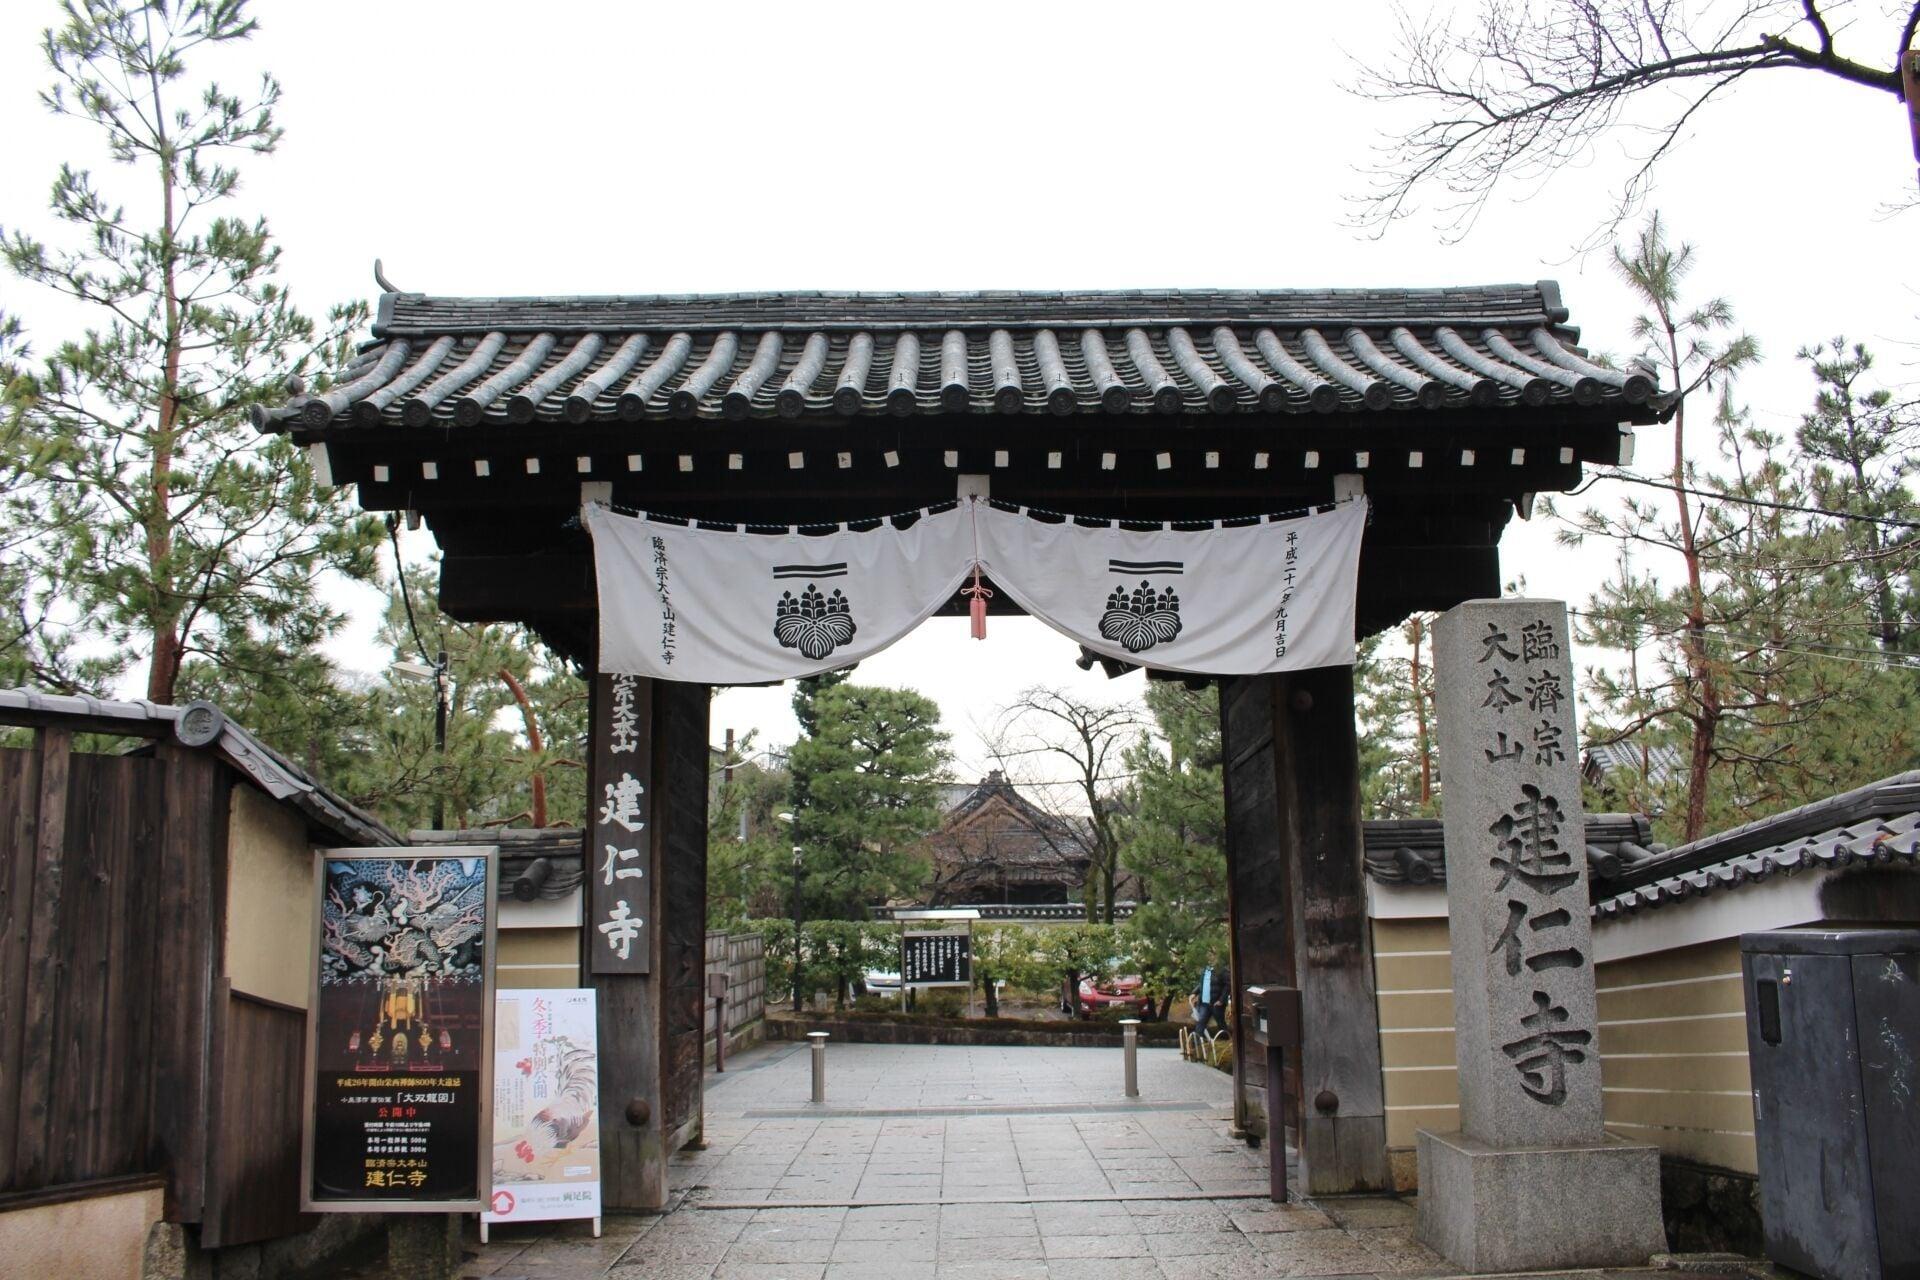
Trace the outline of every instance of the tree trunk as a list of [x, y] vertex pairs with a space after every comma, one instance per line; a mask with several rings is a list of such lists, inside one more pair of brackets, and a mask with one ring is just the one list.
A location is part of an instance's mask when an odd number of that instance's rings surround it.
[[[507, 668], [501, 667], [498, 673], [509, 688], [522, 713], [531, 753], [537, 756], [545, 749], [534, 710], [522, 684]], [[536, 768], [531, 772], [530, 783], [531, 800], [530, 821], [534, 829], [547, 827], [546, 796], [544, 769]], [[730, 746], [726, 759], [731, 760], [732, 755]]]
[[[1687, 574], [1688, 600], [1684, 647], [1690, 684], [1694, 687], [1697, 709], [1692, 716], [1693, 736], [1691, 747], [1687, 811], [1683, 841], [1696, 840], [1704, 830], [1714, 742], [1721, 713], [1721, 698], [1706, 646], [1706, 605], [1701, 564], [1685, 488], [1684, 449], [1686, 404], [1683, 397], [1676, 407], [1674, 419], [1674, 458], [1671, 480], [1679, 516], [1679, 529]], [[1677, 373], [1682, 367], [1675, 325], [1661, 308], [1668, 338], [1670, 367]]]
[[180, 406], [179, 385], [182, 345], [176, 266], [173, 156], [161, 103], [158, 73], [150, 70], [154, 123], [161, 149], [158, 157], [163, 191], [163, 220], [159, 250], [164, 306], [163, 378], [159, 392], [156, 427], [151, 438], [150, 507], [145, 514], [145, 541], [153, 600], [149, 612], [152, 645], [147, 700], [165, 705], [173, 702], [184, 649], [184, 638], [178, 633], [182, 607], [175, 595], [175, 576], [171, 561], [171, 481]]
[[1432, 764], [1426, 703], [1422, 687], [1422, 646], [1424, 634], [1424, 619], [1417, 614], [1409, 621], [1409, 632], [1412, 645], [1412, 656], [1410, 670], [1412, 698], [1416, 721], [1416, 739], [1420, 770], [1420, 801], [1423, 807], [1429, 805], [1432, 799]]

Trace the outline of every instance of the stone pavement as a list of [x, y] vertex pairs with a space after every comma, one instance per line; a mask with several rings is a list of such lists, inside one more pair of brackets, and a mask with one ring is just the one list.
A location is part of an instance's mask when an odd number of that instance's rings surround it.
[[582, 1222], [498, 1229], [485, 1247], [469, 1232], [467, 1276], [519, 1280], [939, 1280], [1238, 1280], [1242, 1277], [1432, 1277], [1450, 1274], [1443, 1261], [1414, 1241], [1411, 1201], [1352, 1197], [1274, 1207], [1265, 1198], [1265, 1155], [1229, 1138], [1230, 1082], [1224, 1074], [1181, 1061], [1174, 1050], [1141, 1050], [1139, 1101], [1122, 1099], [1118, 1049], [835, 1046], [830, 1049], [828, 1104], [809, 1106], [807, 1046], [776, 1045], [736, 1056], [724, 1076], [707, 1076], [707, 1150], [683, 1153], [672, 1164], [673, 1208], [663, 1215], [610, 1215], [597, 1241]]

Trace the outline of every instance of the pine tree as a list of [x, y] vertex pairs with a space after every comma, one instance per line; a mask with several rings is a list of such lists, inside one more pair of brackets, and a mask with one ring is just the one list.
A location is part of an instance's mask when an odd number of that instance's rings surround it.
[[316, 587], [329, 569], [364, 581], [374, 576], [378, 522], [353, 515], [342, 495], [319, 489], [304, 456], [282, 436], [261, 437], [246, 423], [249, 407], [284, 395], [284, 375], [341, 358], [346, 337], [365, 321], [364, 308], [336, 308], [324, 329], [296, 309], [275, 277], [280, 259], [265, 222], [227, 212], [240, 187], [239, 157], [272, 153], [282, 134], [273, 117], [281, 88], [268, 74], [246, 98], [188, 76], [188, 59], [245, 41], [257, 28], [243, 0], [160, 0], [135, 6], [113, 0], [75, 0], [42, 44], [55, 81], [42, 98], [53, 114], [90, 125], [107, 159], [124, 169], [103, 180], [84, 168], [64, 164], [52, 186], [51, 208], [68, 233], [56, 244], [14, 227], [0, 231], [0, 251], [18, 277], [67, 296], [88, 313], [87, 326], [15, 382], [25, 430], [23, 483], [9, 501], [12, 530], [34, 520], [33, 536], [17, 548], [9, 601], [45, 599], [55, 583], [72, 611], [59, 621], [104, 645], [80, 677], [97, 689], [143, 658], [147, 698], [174, 702], [185, 665], [196, 655], [239, 669], [271, 653], [291, 663], [342, 621]]
[[1121, 828], [1121, 859], [1139, 879], [1142, 902], [1164, 904], [1202, 923], [1225, 918], [1228, 875], [1224, 850], [1225, 822], [1217, 685], [1194, 690], [1174, 681], [1149, 681], [1144, 700], [1154, 728], [1127, 748], [1124, 764], [1133, 777], [1130, 799]]
[[[1582, 640], [1631, 654], [1629, 667], [1598, 666], [1585, 675], [1589, 742], [1631, 742], [1647, 753], [1700, 743], [1702, 669], [1716, 692], [1714, 727], [1707, 746], [1708, 786], [1697, 787], [1693, 771], [1663, 781], [1653, 769], [1609, 776], [1610, 802], [1657, 813], [1663, 838], [1684, 839], [1790, 808], [1908, 767], [1916, 762], [1915, 704], [1920, 698], [1920, 672], [1908, 655], [1875, 648], [1883, 618], [1879, 576], [1866, 567], [1900, 563], [1883, 556], [1869, 558], [1860, 522], [1820, 516], [1819, 492], [1832, 478], [1819, 458], [1790, 450], [1781, 435], [1761, 428], [1724, 393], [1717, 414], [1721, 465], [1712, 472], [1688, 472], [1695, 499], [1698, 595], [1690, 582], [1669, 587], [1634, 571], [1623, 549], [1620, 571], [1579, 614]], [[1879, 494], [1891, 509], [1911, 509], [1911, 499], [1896, 480]]]
[[1673, 459], [1667, 485], [1676, 518], [1668, 522], [1648, 503], [1629, 498], [1620, 514], [1589, 508], [1561, 537], [1571, 545], [1593, 536], [1668, 548], [1681, 562], [1683, 619], [1679, 634], [1682, 676], [1678, 695], [1661, 714], [1679, 718], [1688, 725], [1688, 778], [1683, 838], [1693, 840], [1705, 831], [1716, 739], [1726, 713], [1723, 669], [1714, 662], [1709, 638], [1703, 514], [1691, 493], [1699, 477], [1687, 459], [1689, 406], [1704, 395], [1724, 396], [1733, 377], [1759, 359], [1758, 343], [1745, 334], [1723, 337], [1734, 325], [1731, 305], [1721, 298], [1694, 305], [1683, 302], [1680, 291], [1695, 259], [1692, 245], [1671, 246], [1658, 214], [1650, 218], [1630, 250], [1615, 247], [1615, 269], [1647, 309], [1634, 323], [1634, 335], [1644, 343], [1643, 359], [1657, 368], [1672, 399]]
[[794, 795], [806, 801], [795, 809], [794, 842], [803, 849], [803, 914], [810, 919], [862, 919], [871, 905], [898, 895], [918, 892], [927, 882], [929, 867], [915, 846], [939, 824], [938, 784], [948, 763], [947, 734], [939, 728], [939, 707], [914, 691], [844, 683], [828, 689], [813, 702], [815, 732], [794, 744], [790, 759]]
[[1798, 355], [1810, 364], [1818, 385], [1813, 409], [1803, 416], [1796, 438], [1802, 452], [1815, 461], [1810, 485], [1815, 505], [1861, 519], [1834, 519], [1832, 525], [1852, 554], [1854, 570], [1868, 595], [1878, 644], [1888, 652], [1920, 650], [1920, 599], [1915, 596], [1912, 569], [1916, 530], [1882, 523], [1888, 516], [1913, 521], [1916, 508], [1904, 482], [1917, 466], [1912, 450], [1920, 433], [1920, 413], [1913, 404], [1896, 405], [1891, 389], [1863, 385], [1874, 364], [1867, 347], [1836, 336], [1831, 342], [1803, 348]]
[[449, 710], [444, 754], [436, 747], [436, 687], [431, 679], [407, 679], [391, 665], [353, 704], [348, 743], [322, 771], [335, 786], [400, 830], [430, 827], [438, 809], [448, 827], [574, 825], [583, 822], [586, 804], [581, 744], [585, 741], [587, 704], [584, 682], [516, 625], [460, 623], [441, 613], [426, 580], [409, 572], [406, 597], [394, 583], [379, 635], [395, 662], [430, 667], [446, 654]]

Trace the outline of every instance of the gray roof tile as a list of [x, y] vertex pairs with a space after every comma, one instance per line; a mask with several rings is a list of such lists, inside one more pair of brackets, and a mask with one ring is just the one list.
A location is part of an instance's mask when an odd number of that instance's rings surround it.
[[452, 298], [384, 294], [371, 344], [322, 392], [256, 415], [262, 429], [338, 430], [362, 427], [826, 415], [968, 413], [1310, 413], [1653, 403], [1658, 389], [1646, 375], [1602, 369], [1586, 358], [1549, 282], [1467, 288], [1249, 291], [1005, 292], [900, 294], [802, 293], [612, 297]]

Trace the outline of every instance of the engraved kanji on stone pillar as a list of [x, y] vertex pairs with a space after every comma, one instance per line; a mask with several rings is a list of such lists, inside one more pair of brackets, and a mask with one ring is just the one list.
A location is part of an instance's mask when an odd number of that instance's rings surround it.
[[1565, 605], [1555, 600], [1470, 601], [1443, 615], [1434, 628], [1437, 721], [1441, 726], [1441, 775], [1462, 1132], [1497, 1147], [1595, 1143], [1602, 1138], [1602, 1107], [1584, 820], [1573, 713], [1571, 651]]

